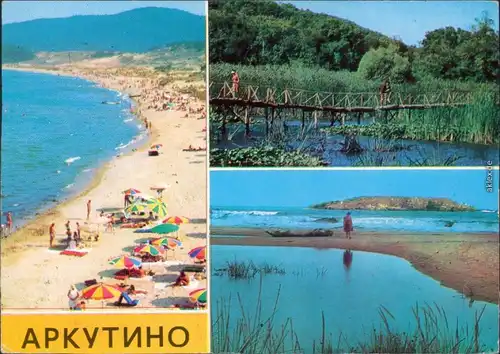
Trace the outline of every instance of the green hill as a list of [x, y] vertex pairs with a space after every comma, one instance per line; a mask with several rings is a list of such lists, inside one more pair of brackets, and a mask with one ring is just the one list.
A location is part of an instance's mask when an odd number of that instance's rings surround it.
[[136, 9], [113, 15], [95, 15], [75, 16], [67, 18], [41, 19], [17, 23], [2, 25], [2, 48], [20, 47], [29, 52], [91, 51], [107, 51], [145, 53], [151, 50], [168, 46], [172, 44], [190, 42], [205, 42], [205, 17], [176, 9], [148, 7]]

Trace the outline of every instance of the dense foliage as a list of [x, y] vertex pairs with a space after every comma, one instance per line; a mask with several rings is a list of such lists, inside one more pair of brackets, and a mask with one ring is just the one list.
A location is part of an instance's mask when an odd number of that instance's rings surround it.
[[246, 147], [248, 148], [224, 149], [211, 149], [210, 154], [210, 166], [213, 167], [297, 167], [316, 167], [326, 165], [319, 158], [308, 155], [300, 151], [287, 151], [281, 148], [273, 147]]
[[428, 32], [418, 48], [409, 46], [399, 41], [359, 26], [349, 21], [331, 16], [298, 9], [290, 4], [280, 4], [270, 0], [255, 1], [237, 0], [210, 1], [209, 22], [210, 62], [251, 65], [284, 64], [299, 63], [308, 67], [316, 66], [329, 70], [339, 70], [360, 71], [361, 76], [368, 79], [380, 79], [387, 76], [396, 81], [433, 78], [438, 79], [456, 79], [473, 80], [479, 82], [493, 82], [498, 75], [499, 45], [499, 34], [492, 28], [492, 22], [485, 13], [470, 30], [447, 27]]

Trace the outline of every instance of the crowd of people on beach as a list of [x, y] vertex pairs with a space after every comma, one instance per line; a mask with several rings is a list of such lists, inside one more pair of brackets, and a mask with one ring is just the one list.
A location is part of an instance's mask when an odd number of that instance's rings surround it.
[[[80, 254], [70, 252], [83, 252], [92, 247], [92, 243], [98, 241], [101, 236], [98, 227], [97, 231], [92, 231], [91, 224], [102, 224], [106, 221], [105, 233], [114, 233], [114, 227], [124, 227], [131, 222], [136, 222], [139, 218], [143, 223], [134, 225], [133, 229], [145, 229], [144, 232], [155, 226], [162, 225], [165, 221], [159, 220], [158, 215], [152, 212], [132, 212], [126, 217], [126, 210], [141, 198], [126, 194], [124, 198], [125, 204], [122, 215], [118, 217], [115, 212], [106, 213], [101, 209], [96, 219], [92, 215], [92, 201], [88, 200], [86, 204], [86, 218], [82, 225], [78, 220], [73, 225], [69, 219], [65, 224], [65, 236], [61, 241], [64, 251], [60, 254], [73, 255]], [[112, 303], [113, 306], [137, 306], [139, 302], [138, 295], [148, 295], [149, 291], [137, 288], [135, 284], [128, 284], [129, 280], [135, 279], [139, 280], [151, 276], [158, 275], [158, 267], [154, 272], [150, 265], [146, 271], [142, 265], [146, 263], [152, 265], [157, 264], [162, 266], [167, 259], [167, 252], [174, 250], [173, 248], [151, 243], [157, 238], [152, 238], [144, 243], [134, 245], [134, 250], [128, 255], [118, 256], [125, 257], [130, 261], [136, 262], [132, 267], [128, 266], [114, 273], [113, 278], [120, 283], [110, 285], [119, 295], [118, 300]], [[193, 268], [191, 276], [185, 269], [181, 269], [174, 282], [166, 286], [179, 287], [188, 287], [205, 278], [205, 262], [204, 253], [201, 259], [192, 256], [194, 262], [182, 263], [189, 267]], [[69, 310], [85, 310], [90, 298], [85, 296], [85, 289], [79, 290], [73, 283], [67, 293]], [[52, 223], [49, 228], [50, 242], [50, 249], [56, 248], [54, 244], [56, 237], [56, 224]], [[203, 308], [205, 303], [185, 304], [173, 304], [169, 307], [180, 308]], [[99, 285], [96, 279], [91, 279], [84, 282], [86, 288]], [[145, 252], [141, 249], [148, 246], [159, 252], [157, 253]], [[177, 246], [182, 244], [179, 236], [175, 236]]]

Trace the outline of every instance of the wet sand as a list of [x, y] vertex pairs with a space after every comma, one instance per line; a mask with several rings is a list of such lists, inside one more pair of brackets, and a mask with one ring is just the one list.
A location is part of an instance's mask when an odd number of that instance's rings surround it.
[[[359, 232], [354, 233], [352, 239], [345, 239], [343, 232], [336, 230], [333, 237], [273, 237], [266, 233], [266, 229], [250, 228], [221, 228], [211, 227], [211, 245], [222, 245], [279, 246], [347, 249], [371, 252], [397, 256], [407, 260], [419, 271], [439, 281], [445, 286], [455, 290], [474, 300], [479, 300], [499, 304], [499, 235], [492, 233], [435, 233]], [[224, 235], [239, 236], [241, 237], [219, 237]]]

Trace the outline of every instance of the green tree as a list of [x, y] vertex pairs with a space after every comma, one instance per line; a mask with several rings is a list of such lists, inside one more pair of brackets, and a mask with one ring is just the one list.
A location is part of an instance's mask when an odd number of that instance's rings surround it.
[[387, 47], [381, 47], [377, 49], [372, 49], [364, 55], [359, 64], [358, 73], [362, 78], [372, 80], [382, 80], [388, 78], [393, 82], [403, 82], [412, 80], [411, 66], [408, 58], [399, 54], [398, 49], [394, 44]]

